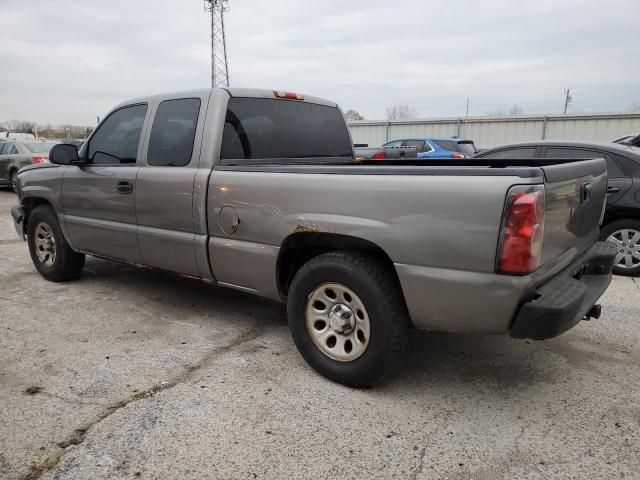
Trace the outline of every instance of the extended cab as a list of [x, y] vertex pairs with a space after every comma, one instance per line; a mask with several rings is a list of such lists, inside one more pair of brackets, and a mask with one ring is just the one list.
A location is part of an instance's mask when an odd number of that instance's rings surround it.
[[162, 269], [287, 303], [290, 329], [297, 347], [309, 364], [326, 376], [349, 386], [367, 385], [379, 378], [405, 348], [411, 324], [421, 329], [542, 339], [560, 335], [584, 318], [600, 314], [596, 302], [609, 284], [615, 251], [597, 239], [607, 188], [605, 160], [550, 160], [448, 161], [362, 164], [355, 159], [348, 128], [337, 104], [318, 98], [278, 91], [215, 89], [135, 99], [113, 109], [78, 152], [73, 145], [56, 145], [50, 155], [50, 163], [23, 168], [18, 175], [19, 204], [11, 211], [19, 234], [26, 238], [35, 267], [49, 281], [64, 281], [81, 277], [85, 254]]

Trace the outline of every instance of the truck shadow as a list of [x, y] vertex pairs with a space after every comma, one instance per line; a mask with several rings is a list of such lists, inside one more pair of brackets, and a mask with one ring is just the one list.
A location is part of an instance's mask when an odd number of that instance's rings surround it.
[[[547, 344], [517, 340], [504, 336], [477, 336], [413, 330], [408, 350], [395, 370], [378, 388], [402, 389], [410, 385], [431, 383], [435, 385], [490, 384], [507, 387], [553, 382], [558, 369], [552, 362]], [[276, 302], [226, 288], [217, 287], [195, 280], [160, 271], [141, 269], [88, 257], [84, 277], [75, 285], [82, 284], [102, 291], [106, 287], [123, 302], [142, 304], [146, 310], [161, 312], [178, 309], [183, 317], [203, 318], [206, 322], [208, 317], [235, 323], [240, 328], [257, 328], [264, 333], [288, 336], [283, 340], [298, 357], [292, 341], [283, 327], [287, 325], [285, 306]], [[305, 363], [300, 357], [298, 364], [304, 369]]]

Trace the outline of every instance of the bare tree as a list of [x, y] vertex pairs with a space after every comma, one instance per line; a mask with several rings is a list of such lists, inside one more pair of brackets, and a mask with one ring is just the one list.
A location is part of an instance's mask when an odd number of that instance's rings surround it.
[[640, 112], [640, 102], [635, 102], [631, 104], [626, 110], [630, 112]]
[[500, 109], [488, 112], [486, 116], [514, 116], [523, 115], [524, 111], [522, 107], [516, 104], [515, 104], [507, 111]]
[[386, 108], [386, 112], [388, 120], [405, 120], [412, 119], [416, 118], [418, 114], [416, 109], [405, 104], [397, 104]]
[[524, 111], [520, 105], [514, 104], [510, 109], [508, 113], [509, 116], [514, 116], [523, 115], [524, 113]]
[[13, 119], [5, 122], [4, 123], [5, 128], [10, 131], [14, 132], [23, 133], [33, 133], [34, 131], [35, 123], [33, 122]]
[[355, 110], [351, 109], [348, 109], [345, 114], [348, 121], [353, 121], [362, 120], [366, 119], [360, 113]]

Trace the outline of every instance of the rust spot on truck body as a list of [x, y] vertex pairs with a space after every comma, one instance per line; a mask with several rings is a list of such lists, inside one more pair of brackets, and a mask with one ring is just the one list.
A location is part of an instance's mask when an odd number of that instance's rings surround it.
[[320, 227], [317, 225], [308, 225], [298, 224], [293, 232], [298, 233], [317, 233], [321, 231]]

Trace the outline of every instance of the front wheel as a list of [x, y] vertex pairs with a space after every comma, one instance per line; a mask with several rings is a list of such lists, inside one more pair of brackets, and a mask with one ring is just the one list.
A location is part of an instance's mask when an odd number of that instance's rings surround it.
[[384, 375], [396, 361], [407, 345], [409, 320], [402, 294], [392, 268], [374, 257], [357, 253], [341, 252], [331, 252], [314, 258], [301, 267], [295, 276], [288, 295], [288, 314], [289, 326], [296, 346], [307, 362], [317, 371], [329, 379], [351, 387], [369, 386]]
[[625, 275], [630, 276], [640, 274], [640, 220], [629, 219], [627, 220], [618, 220], [610, 223], [603, 227], [601, 231], [601, 239], [606, 241], [615, 246], [617, 250], [617, 255], [614, 262], [613, 273], [620, 275]]
[[27, 231], [27, 239], [31, 258], [38, 272], [47, 280], [57, 282], [72, 280], [80, 276], [84, 266], [85, 256], [72, 250], [63, 235], [54, 210], [48, 206], [42, 205], [35, 208], [29, 216]]

